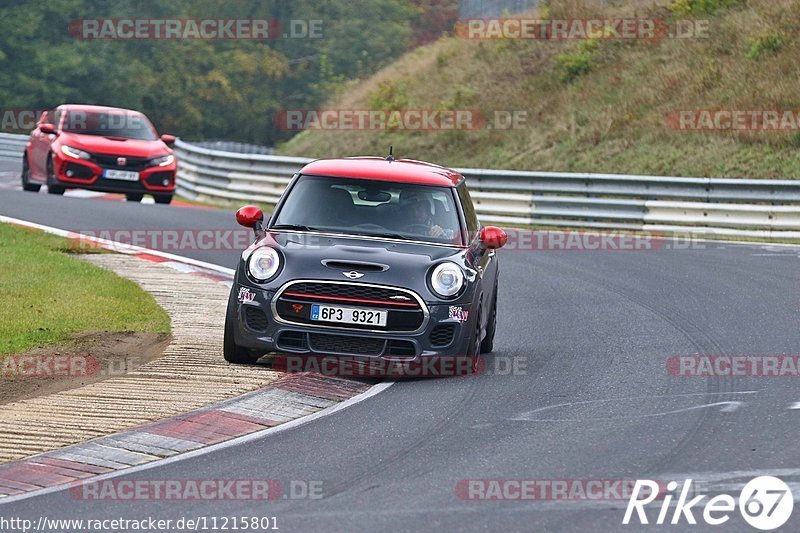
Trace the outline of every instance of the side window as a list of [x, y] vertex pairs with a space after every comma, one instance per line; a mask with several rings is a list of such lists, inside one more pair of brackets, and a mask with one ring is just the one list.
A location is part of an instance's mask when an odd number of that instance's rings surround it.
[[479, 228], [479, 224], [472, 200], [464, 182], [462, 182], [457, 188], [457, 193], [463, 210], [469, 236], [470, 240], [474, 238], [477, 233]]
[[62, 110], [58, 109], [55, 110], [48, 113], [49, 116], [52, 117], [52, 122], [57, 129], [59, 128], [62, 114]]

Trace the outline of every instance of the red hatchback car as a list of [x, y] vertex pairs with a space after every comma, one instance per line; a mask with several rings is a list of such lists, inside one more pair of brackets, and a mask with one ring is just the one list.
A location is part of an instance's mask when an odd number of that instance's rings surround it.
[[24, 190], [38, 192], [42, 185], [47, 185], [49, 194], [63, 194], [66, 189], [76, 188], [125, 194], [128, 201], [140, 201], [145, 194], [151, 194], [156, 203], [169, 204], [174, 194], [177, 163], [171, 147], [176, 138], [168, 134], [160, 136], [144, 114], [131, 110], [101, 106], [81, 105], [63, 105], [44, 113], [30, 137], [23, 156], [22, 185]]

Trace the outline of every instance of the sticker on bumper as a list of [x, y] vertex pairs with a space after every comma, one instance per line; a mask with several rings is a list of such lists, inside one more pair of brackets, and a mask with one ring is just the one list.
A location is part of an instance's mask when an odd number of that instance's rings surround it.
[[449, 318], [454, 319], [460, 322], [464, 322], [468, 320], [469, 310], [464, 310], [462, 306], [449, 306]]
[[254, 301], [256, 293], [248, 288], [244, 287], [240, 287], [238, 294], [238, 301], [241, 303], [249, 303]]

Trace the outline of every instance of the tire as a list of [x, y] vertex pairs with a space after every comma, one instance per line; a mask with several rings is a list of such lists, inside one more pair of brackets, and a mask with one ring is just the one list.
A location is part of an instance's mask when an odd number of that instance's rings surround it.
[[47, 163], [47, 182], [48, 194], [59, 195], [63, 195], [66, 189], [66, 188], [60, 185], [56, 184], [56, 179], [54, 174], [53, 167], [52, 156], [49, 156]]
[[163, 204], [167, 205], [171, 203], [173, 196], [174, 195], [153, 195], [154, 200], [156, 204]]
[[481, 350], [481, 341], [480, 336], [481, 332], [482, 308], [479, 307], [476, 317], [474, 329], [472, 335], [471, 335], [467, 352], [467, 356], [472, 359], [471, 364], [470, 373], [476, 374], [481, 366], [480, 348]]
[[22, 187], [24, 191], [33, 192], [39, 192], [41, 188], [41, 184], [31, 183], [30, 180], [30, 171], [28, 162], [27, 155], [24, 155], [22, 162], [22, 172], [21, 177]]
[[486, 335], [480, 346], [480, 354], [486, 354], [493, 351], [493, 342], [496, 330], [497, 308], [498, 288], [496, 285], [490, 312], [490, 314], [486, 329]]
[[223, 344], [223, 355], [225, 360], [230, 363], [237, 364], [255, 364], [261, 356], [254, 353], [250, 350], [239, 346], [235, 343], [234, 330], [236, 319], [236, 313], [235, 302], [232, 290], [229, 300], [226, 313]]
[[141, 202], [142, 199], [144, 195], [140, 193], [126, 193], [126, 201], [131, 202]]

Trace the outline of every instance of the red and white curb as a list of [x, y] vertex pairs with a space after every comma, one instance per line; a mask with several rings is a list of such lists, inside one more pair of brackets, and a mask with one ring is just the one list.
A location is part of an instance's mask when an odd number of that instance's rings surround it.
[[87, 478], [112, 477], [162, 465], [167, 461], [181, 460], [264, 436], [272, 429], [288, 429], [293, 421], [304, 423], [320, 416], [325, 416], [388, 388], [389, 383], [373, 386], [367, 383], [311, 374], [297, 374], [284, 377], [263, 389], [182, 415], [148, 424], [141, 427], [48, 452], [19, 461], [0, 465], [0, 504], [66, 488]]

